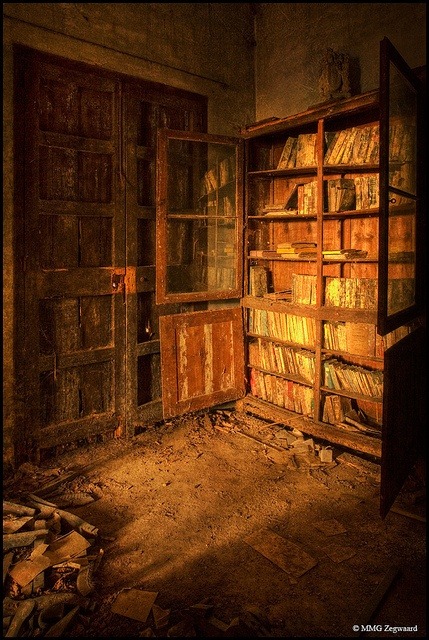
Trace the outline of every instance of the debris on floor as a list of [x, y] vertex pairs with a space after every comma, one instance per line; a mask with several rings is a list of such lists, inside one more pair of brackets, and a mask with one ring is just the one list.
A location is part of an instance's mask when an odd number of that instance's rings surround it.
[[[418, 635], [424, 636], [420, 590], [424, 554], [425, 474], [412, 475], [384, 523], [379, 517], [380, 466], [377, 461], [352, 454], [279, 423], [270, 422], [233, 410], [219, 409], [173, 418], [128, 439], [117, 439], [92, 447], [73, 448], [51, 460], [53, 468], [45, 469], [26, 463], [17, 469], [13, 478], [4, 483], [3, 526], [4, 637], [8, 637], [346, 637], [369, 592], [374, 594], [363, 613], [383, 615], [400, 624], [419, 624]], [[388, 563], [395, 563], [402, 571], [380, 608], [377, 598]]]
[[34, 494], [28, 494], [27, 504], [21, 504], [10, 501], [3, 501], [3, 584], [4, 588], [3, 615], [3, 626], [6, 637], [42, 636], [53, 637], [61, 636], [78, 613], [85, 615], [93, 610], [88, 597], [95, 588], [93, 577], [103, 556], [97, 528], [75, 515], [65, 511]]
[[338, 535], [346, 532], [347, 530], [342, 523], [335, 519], [329, 519], [320, 521], [312, 523], [314, 524], [312, 525], [317, 529], [322, 532], [327, 536]]
[[111, 608], [112, 612], [125, 616], [144, 623], [146, 622], [150, 612], [158, 594], [157, 592], [148, 591], [132, 588], [130, 589], [125, 589], [118, 594]]
[[216, 616], [215, 608], [208, 597], [204, 601], [176, 611], [172, 614], [172, 609], [165, 610], [155, 604], [157, 593], [136, 589], [126, 589], [117, 595], [111, 609], [116, 614], [148, 624], [138, 635], [141, 637], [270, 637], [270, 622], [259, 608], [250, 606], [243, 608], [239, 615], [232, 618], [229, 622], [225, 622]]
[[238, 412], [217, 411], [205, 415], [205, 426], [214, 428], [222, 432], [237, 435], [251, 440], [260, 445], [268, 459], [275, 463], [285, 465], [288, 469], [299, 470], [320, 467], [327, 469], [337, 466], [333, 456], [333, 447], [315, 444], [313, 438], [305, 438], [304, 434], [297, 429], [287, 430], [283, 424], [277, 423], [266, 423], [264, 428], [259, 425], [257, 436], [244, 426], [250, 421], [242, 418]]

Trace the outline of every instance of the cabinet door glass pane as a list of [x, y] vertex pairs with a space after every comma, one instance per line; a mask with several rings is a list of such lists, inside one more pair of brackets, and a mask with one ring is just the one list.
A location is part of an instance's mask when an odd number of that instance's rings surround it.
[[[404, 310], [415, 304], [416, 298], [415, 284], [416, 280], [416, 232], [415, 228], [416, 218], [416, 203], [412, 200], [407, 200], [390, 190], [389, 209], [388, 260], [387, 314], [391, 315]], [[400, 198], [403, 203], [402, 205], [397, 204]], [[402, 212], [397, 212], [400, 206]]]
[[381, 45], [381, 64], [380, 103], [381, 111], [380, 166], [380, 275], [378, 329], [383, 336], [411, 319], [418, 313], [419, 306], [417, 277], [418, 243], [418, 212], [419, 206], [418, 191], [418, 143], [419, 85], [412, 72], [388, 40], [384, 39]]
[[417, 134], [416, 122], [417, 112], [417, 92], [408, 82], [392, 62], [390, 64], [389, 97], [389, 182], [397, 189], [416, 196]]
[[200, 220], [186, 220], [168, 219], [167, 224], [167, 241], [168, 253], [166, 290], [168, 295], [174, 293], [183, 293], [223, 291], [231, 290], [236, 288], [236, 267], [235, 262], [237, 254], [236, 241], [236, 220], [230, 217], [220, 220], [216, 218], [208, 217]]
[[159, 300], [205, 300], [240, 297], [241, 275], [238, 265], [241, 253], [240, 203], [238, 198], [237, 181], [238, 150], [235, 142], [226, 142], [227, 138], [217, 138], [214, 142], [209, 135], [195, 139], [177, 137], [176, 132], [170, 132], [164, 136], [164, 156], [160, 148], [160, 156], [165, 162], [165, 168], [160, 164], [160, 177], [158, 211], [160, 238], [157, 260], [165, 277], [157, 283]]

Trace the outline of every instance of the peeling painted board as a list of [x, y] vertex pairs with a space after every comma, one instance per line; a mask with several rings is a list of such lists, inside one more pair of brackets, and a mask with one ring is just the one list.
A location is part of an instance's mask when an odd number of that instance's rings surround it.
[[189, 326], [185, 324], [177, 329], [176, 337], [178, 369], [177, 384], [177, 396], [180, 401], [204, 394], [205, 371], [206, 367], [210, 365], [206, 362], [206, 350], [204, 330], [206, 326]]
[[214, 322], [205, 324], [200, 327], [186, 326], [178, 330], [177, 337], [178, 363], [179, 367], [178, 374], [178, 400], [184, 400], [231, 388], [234, 383], [234, 343], [231, 322]]
[[213, 390], [219, 391], [234, 387], [235, 368], [235, 355], [234, 350], [236, 347], [236, 341], [234, 338], [234, 326], [232, 322], [214, 322], [212, 326], [212, 348], [211, 352], [212, 358], [212, 366], [213, 372], [212, 376], [217, 386]]
[[[185, 412], [204, 408], [239, 398], [244, 394], [244, 346], [242, 326], [242, 310], [238, 307], [225, 310], [194, 312], [160, 317], [160, 339], [161, 343], [163, 407], [164, 417], [171, 417]], [[176, 338], [180, 332], [180, 341]]]

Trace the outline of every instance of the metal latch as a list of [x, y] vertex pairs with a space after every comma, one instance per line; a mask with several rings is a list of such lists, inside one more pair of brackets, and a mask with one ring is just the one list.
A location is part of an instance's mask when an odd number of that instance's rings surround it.
[[112, 276], [112, 288], [115, 290], [120, 290], [124, 285], [124, 274], [113, 273]]
[[125, 305], [126, 299], [125, 272], [113, 272], [111, 282], [113, 291], [119, 293], [121, 290], [123, 298], [123, 302]]

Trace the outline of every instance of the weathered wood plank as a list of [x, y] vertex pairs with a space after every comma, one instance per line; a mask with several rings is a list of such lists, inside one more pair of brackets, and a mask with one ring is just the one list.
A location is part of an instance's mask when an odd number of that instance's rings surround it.
[[[170, 417], [186, 411], [195, 410], [237, 399], [244, 393], [244, 352], [241, 309], [238, 307], [225, 310], [195, 312], [190, 314], [178, 314], [160, 318], [162, 371], [162, 384], [164, 417]], [[213, 330], [216, 325], [216, 339], [213, 339]], [[220, 356], [219, 362], [214, 366], [214, 360]]]
[[121, 273], [125, 274], [125, 268], [103, 267], [98, 268], [86, 268], [66, 269], [51, 271], [45, 270], [41, 271], [38, 275], [37, 291], [40, 298], [69, 297], [113, 294], [122, 293], [112, 287], [112, 277], [114, 274]]
[[35, 439], [35, 443], [42, 449], [46, 449], [76, 441], [93, 436], [116, 430], [117, 426], [117, 418], [111, 413], [105, 414], [98, 414], [94, 416], [90, 416], [77, 420], [65, 421], [62, 423], [55, 423], [43, 428]]

